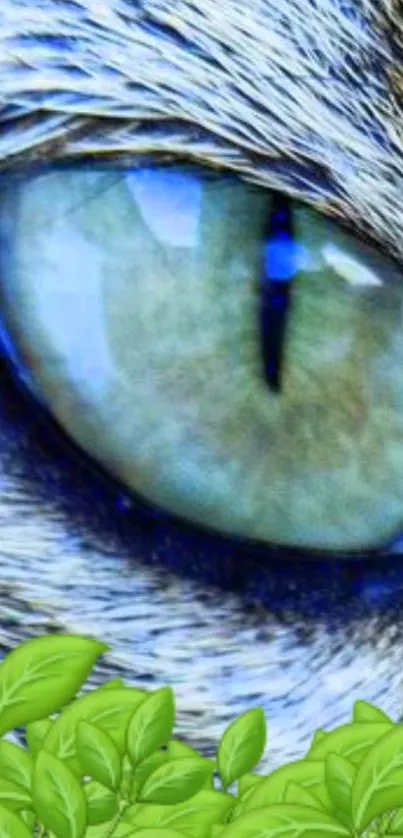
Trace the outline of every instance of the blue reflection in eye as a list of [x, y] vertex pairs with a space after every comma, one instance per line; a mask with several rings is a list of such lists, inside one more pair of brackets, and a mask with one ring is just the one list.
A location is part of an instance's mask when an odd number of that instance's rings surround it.
[[143, 169], [127, 174], [127, 184], [132, 195], [136, 202], [144, 221], [159, 243], [172, 247], [191, 248], [197, 247], [200, 237], [200, 227], [202, 203], [202, 184], [199, 180], [184, 173], [171, 170], [157, 172], [153, 169]]
[[265, 272], [268, 277], [273, 277], [277, 281], [289, 282], [298, 272], [306, 268], [309, 260], [306, 248], [301, 244], [293, 240], [288, 235], [284, 235], [284, 238], [281, 234], [269, 241], [265, 248]]
[[[38, 317], [48, 324], [48, 334], [51, 340], [57, 343], [67, 369], [73, 375], [79, 370], [79, 379], [78, 384], [82, 391], [99, 403], [108, 394], [108, 383], [114, 371], [113, 360], [104, 327], [104, 317], [103, 304], [99, 286], [99, 276], [102, 260], [100, 249], [84, 235], [82, 231], [71, 228], [68, 237], [68, 255], [62, 251], [66, 246], [65, 236], [54, 235], [47, 245], [47, 256], [55, 265], [59, 264], [57, 286], [51, 272], [44, 271], [42, 278], [43, 292], [36, 304]], [[83, 280], [85, 276], [85, 297], [81, 305], [77, 305], [77, 287]], [[91, 352], [88, 346], [88, 335], [91, 334]]]

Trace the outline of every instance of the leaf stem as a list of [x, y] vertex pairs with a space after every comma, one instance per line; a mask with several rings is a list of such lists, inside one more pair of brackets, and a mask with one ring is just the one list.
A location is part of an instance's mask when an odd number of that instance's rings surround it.
[[124, 813], [130, 806], [130, 802], [120, 801], [119, 811], [113, 820], [108, 830], [102, 838], [111, 838], [116, 828], [120, 822], [122, 818]]
[[[111, 838], [114, 832], [121, 820], [126, 810], [132, 806], [135, 802], [136, 796], [132, 797], [131, 798], [129, 793], [129, 799], [120, 799], [119, 806], [119, 811], [116, 815], [111, 824], [108, 830], [102, 838]], [[135, 773], [133, 770], [131, 778], [129, 781], [128, 787], [129, 791], [134, 778]], [[122, 791], [123, 787], [123, 779], [119, 790]]]

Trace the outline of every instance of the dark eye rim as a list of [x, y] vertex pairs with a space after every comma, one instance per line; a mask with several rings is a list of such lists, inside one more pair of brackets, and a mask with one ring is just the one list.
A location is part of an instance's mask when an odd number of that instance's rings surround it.
[[47, 407], [30, 389], [22, 377], [21, 372], [2, 344], [0, 335], [0, 377], [12, 387], [33, 412], [39, 424], [62, 449], [91, 476], [95, 477], [115, 500], [116, 507], [119, 501], [126, 500], [130, 502], [125, 511], [125, 516], [131, 516], [140, 522], [154, 522], [179, 527], [182, 532], [190, 537], [197, 537], [212, 541], [217, 548], [223, 550], [233, 550], [235, 554], [245, 559], [269, 567], [271, 562], [286, 566], [290, 565], [331, 566], [374, 566], [380, 561], [384, 565], [386, 560], [391, 561], [403, 556], [403, 541], [401, 550], [393, 550], [393, 544], [402, 537], [402, 530], [385, 545], [378, 548], [358, 548], [354, 550], [342, 550], [313, 547], [285, 546], [222, 533], [205, 525], [193, 523], [187, 519], [158, 507], [133, 490], [129, 490], [118, 478], [112, 475], [77, 443], [73, 440]]

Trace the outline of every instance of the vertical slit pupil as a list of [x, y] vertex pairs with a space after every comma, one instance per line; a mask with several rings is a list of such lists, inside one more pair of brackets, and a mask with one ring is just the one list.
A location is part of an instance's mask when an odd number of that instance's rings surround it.
[[262, 277], [261, 277], [259, 298], [261, 343], [265, 379], [270, 390], [277, 393], [281, 392], [286, 328], [290, 313], [292, 281], [296, 272], [295, 247], [292, 212], [292, 201], [285, 196], [280, 194], [274, 196], [268, 225], [268, 229], [264, 244]]

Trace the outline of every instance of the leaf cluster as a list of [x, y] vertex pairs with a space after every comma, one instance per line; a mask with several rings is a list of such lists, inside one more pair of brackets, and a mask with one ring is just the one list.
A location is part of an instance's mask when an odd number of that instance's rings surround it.
[[[66, 634], [44, 636], [25, 642], [8, 654], [0, 667], [0, 838], [132, 838], [336, 838], [390, 838], [403, 834], [403, 725], [393, 722], [382, 710], [358, 699], [354, 704], [352, 721], [329, 731], [316, 731], [306, 757], [284, 765], [265, 776], [253, 772], [262, 757], [266, 744], [266, 721], [261, 707], [244, 712], [224, 730], [214, 759], [205, 758], [188, 745], [173, 738], [175, 703], [171, 687], [150, 692], [127, 686], [117, 678], [88, 693], [78, 694], [96, 661], [110, 647], [87, 637]], [[3, 738], [14, 728], [25, 727], [26, 749]]]

